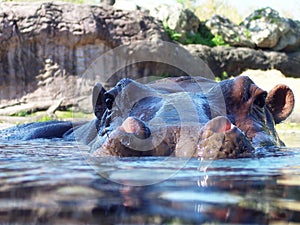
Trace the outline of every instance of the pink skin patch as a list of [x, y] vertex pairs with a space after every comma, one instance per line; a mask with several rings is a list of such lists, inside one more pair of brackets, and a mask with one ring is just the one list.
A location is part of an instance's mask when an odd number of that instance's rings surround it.
[[140, 124], [139, 121], [138, 121], [131, 117], [128, 117], [122, 124], [119, 128], [122, 132], [123, 131], [129, 133], [138, 133], [142, 129]]
[[234, 126], [231, 122], [227, 120], [226, 122], [221, 124], [218, 130], [215, 131], [219, 133], [225, 132], [232, 129]]
[[206, 129], [211, 131], [215, 133], [222, 133], [230, 130], [235, 126], [225, 117], [219, 116], [209, 121], [206, 126]]
[[151, 134], [150, 130], [145, 123], [137, 118], [133, 117], [128, 117], [122, 124], [118, 129], [129, 134], [133, 134], [142, 139], [144, 139], [148, 138]]

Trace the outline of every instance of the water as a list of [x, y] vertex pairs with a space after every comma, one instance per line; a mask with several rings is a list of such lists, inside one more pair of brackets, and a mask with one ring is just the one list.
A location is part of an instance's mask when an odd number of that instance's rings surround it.
[[160, 157], [138, 158], [108, 158], [97, 160], [89, 157], [86, 147], [70, 142], [34, 141], [30, 142], [0, 142], [0, 223], [20, 224], [158, 224], [285, 224], [289, 222], [300, 225], [300, 148], [288, 148], [273, 152], [268, 155], [259, 158], [229, 159], [231, 160], [202, 161], [198, 159], [184, 159]]

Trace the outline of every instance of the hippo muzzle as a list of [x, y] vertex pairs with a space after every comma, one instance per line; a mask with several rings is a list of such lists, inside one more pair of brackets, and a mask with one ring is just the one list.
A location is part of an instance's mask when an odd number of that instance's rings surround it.
[[203, 126], [199, 124], [180, 125], [182, 126], [169, 125], [162, 127], [153, 127], [149, 128], [144, 122], [135, 117], [128, 117], [122, 124], [122, 125], [112, 132], [98, 151], [97, 149], [97, 154], [103, 155], [111, 155], [127, 157], [132, 156], [170, 156], [184, 157], [219, 158], [233, 158], [245, 156], [249, 156], [253, 153], [254, 149], [249, 141], [240, 129], [235, 126], [225, 117], [220, 116], [213, 119]]

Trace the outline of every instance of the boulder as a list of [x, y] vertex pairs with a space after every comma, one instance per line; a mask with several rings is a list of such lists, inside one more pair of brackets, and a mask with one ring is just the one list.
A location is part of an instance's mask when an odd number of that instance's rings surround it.
[[233, 23], [228, 19], [219, 15], [213, 15], [205, 24], [210, 30], [212, 34], [217, 35], [221, 35], [224, 41], [230, 45], [230, 46], [241, 47], [246, 47], [253, 48], [255, 47], [255, 43], [249, 38], [249, 34], [245, 28], [237, 25]]
[[300, 47], [300, 22], [278, 16], [280, 13], [268, 7], [262, 9], [256, 10], [250, 15], [239, 25], [233, 24], [230, 20], [218, 15], [214, 16], [206, 22], [206, 24], [214, 35], [221, 35], [226, 42], [233, 46], [245, 47], [263, 49], [277, 51], [297, 51]]
[[171, 6], [169, 5], [163, 4], [153, 7], [149, 9], [150, 15], [157, 18], [162, 21], [167, 25], [167, 27], [173, 30], [181, 35], [181, 40], [183, 43], [185, 39], [187, 34], [192, 35], [199, 31], [198, 30], [200, 23], [200, 21], [198, 17], [189, 9], [185, 7], [181, 4], [177, 3], [177, 4]]
[[241, 25], [242, 26], [249, 30], [251, 38], [258, 48], [265, 48], [277, 51], [297, 50], [300, 46], [300, 21], [294, 21], [291, 19], [280, 17], [279, 13], [271, 8], [267, 7], [267, 8], [260, 9], [255, 11], [244, 20]]

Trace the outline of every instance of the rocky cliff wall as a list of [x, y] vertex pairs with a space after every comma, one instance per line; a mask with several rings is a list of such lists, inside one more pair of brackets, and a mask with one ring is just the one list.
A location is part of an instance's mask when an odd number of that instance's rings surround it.
[[[175, 67], [183, 67], [188, 74], [199, 75], [206, 75], [210, 72], [202, 63], [194, 69], [193, 62], [196, 56], [208, 64], [215, 76], [221, 76], [224, 71], [229, 75], [237, 75], [248, 69], [278, 69], [284, 74], [300, 78], [300, 52], [289, 53], [257, 50], [247, 48], [219, 47], [212, 48], [200, 45], [188, 45], [183, 48], [180, 44], [174, 43], [170, 46], [162, 46], [162, 41], [171, 42], [160, 21], [150, 16], [144, 10], [126, 11], [119, 10], [108, 6], [99, 6], [79, 5], [64, 3], [1, 3], [0, 12], [0, 111], [4, 106], [37, 101], [53, 101], [65, 98], [63, 105], [79, 104], [81, 109], [91, 110], [91, 86], [98, 81], [92, 78], [88, 81], [81, 79], [87, 69], [95, 68], [91, 71], [101, 77], [112, 75], [105, 85], [112, 86], [122, 77], [130, 77], [136, 79], [152, 75], [183, 75], [184, 71]], [[130, 46], [126, 49], [121, 49], [116, 55], [112, 55], [108, 62], [105, 57], [100, 60], [96, 60], [119, 46]], [[120, 62], [124, 60], [128, 62], [126, 67]], [[83, 89], [79, 90], [77, 84], [82, 84]], [[84, 82], [91, 82], [86, 85], [88, 89], [84, 88]], [[135, 63], [136, 59], [140, 59], [140, 63]], [[93, 62], [97, 63], [96, 68]], [[159, 61], [163, 63], [154, 63]]]
[[[159, 22], [140, 11], [128, 12], [114, 9], [108, 6], [103, 7], [62, 3], [1, 3], [0, 12], [0, 104], [8, 100], [25, 101], [32, 99], [45, 97], [50, 99], [69, 96], [75, 81], [74, 75], [81, 75], [96, 58], [109, 50], [121, 45], [125, 45], [133, 41], [144, 40], [170, 40]], [[146, 66], [133, 66], [132, 71], [127, 68], [127, 72], [139, 71], [141, 76], [148, 74], [142, 74]], [[103, 62], [103, 67], [110, 66]], [[29, 94], [35, 92], [34, 96]]]
[[236, 76], [249, 69], [265, 70], [269, 70], [274, 69], [281, 71], [285, 76], [292, 77], [300, 78], [300, 52], [291, 52], [291, 53], [271, 51], [266, 51], [250, 49], [245, 47], [240, 47], [220, 46], [211, 48], [207, 46], [193, 44], [185, 46], [185, 47], [191, 54], [200, 58], [208, 65], [215, 76], [221, 77], [224, 72], [230, 76]]

